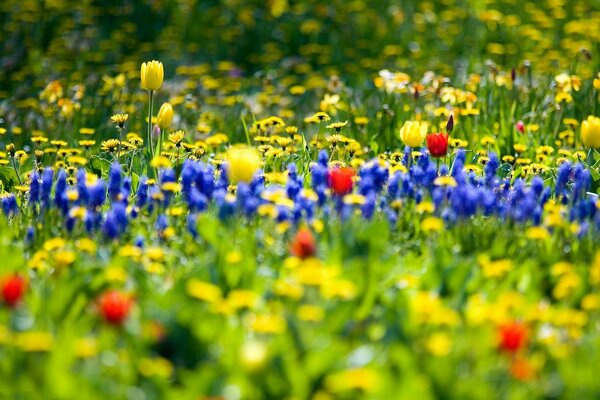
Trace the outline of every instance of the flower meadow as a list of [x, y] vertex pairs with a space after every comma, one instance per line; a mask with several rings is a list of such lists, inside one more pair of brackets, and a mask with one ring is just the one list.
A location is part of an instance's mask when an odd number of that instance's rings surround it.
[[600, 382], [595, 374], [600, 358], [600, 3], [592, 0], [443, 0], [435, 1], [331, 0], [118, 1], [6, 0], [0, 4], [0, 332], [0, 398], [15, 399], [456, 399], [587, 399], [600, 397]]

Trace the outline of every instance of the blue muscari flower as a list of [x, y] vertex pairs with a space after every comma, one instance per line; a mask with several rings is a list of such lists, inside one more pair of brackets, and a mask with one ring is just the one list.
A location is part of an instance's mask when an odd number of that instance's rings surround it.
[[456, 213], [457, 217], [467, 218], [473, 216], [477, 212], [479, 194], [478, 194], [477, 190], [470, 186], [464, 185], [460, 186], [457, 186], [450, 194], [449, 202], [452, 209]]
[[76, 186], [78, 193], [78, 198], [77, 203], [85, 205], [88, 201], [88, 193], [86, 183], [86, 171], [84, 168], [80, 168], [77, 172]]
[[400, 192], [400, 182], [401, 176], [399, 172], [397, 171], [389, 178], [388, 185], [388, 194], [390, 198], [394, 199], [398, 197]]
[[235, 202], [231, 201], [226, 198], [226, 191], [221, 189], [214, 192], [215, 199], [215, 203], [218, 208], [218, 215], [221, 220], [226, 220], [234, 214], [235, 208]]
[[452, 224], [456, 222], [457, 218], [457, 216], [456, 212], [449, 208], [445, 208], [442, 212], [441, 214], [441, 218], [448, 224]]
[[456, 162], [460, 162], [464, 167], [464, 165], [466, 161], [466, 153], [465, 149], [461, 148], [459, 148], [456, 153], [456, 156], [454, 162], [456, 166]]
[[390, 226], [394, 227], [397, 225], [398, 217], [395, 211], [388, 207], [387, 206], [384, 210], [384, 212], [388, 221], [390, 224]]
[[496, 210], [497, 212], [497, 199], [493, 192], [487, 190], [483, 190], [481, 198], [482, 198], [482, 206], [484, 215], [488, 216], [492, 215]]
[[531, 188], [536, 198], [540, 197], [544, 189], [544, 185], [542, 177], [536, 176], [532, 179]]
[[124, 233], [128, 225], [128, 220], [126, 206], [125, 202], [118, 201], [113, 204], [112, 208], [112, 212], [115, 218], [115, 222], [116, 222], [119, 228], [119, 233]]
[[401, 180], [400, 196], [406, 198], [410, 198], [414, 197], [415, 194], [413, 180], [412, 182], [410, 174], [406, 173], [402, 173], [400, 178]]
[[[227, 172], [227, 170], [222, 164], [219, 169], [220, 173], [216, 182], [214, 190], [227, 190], [227, 189], [229, 185], [229, 178]], [[213, 180], [213, 178], [211, 175], [210, 179]]]
[[320, 150], [318, 154], [317, 163], [322, 166], [327, 167], [328, 163], [329, 156], [327, 151], [323, 149], [324, 150]]
[[194, 214], [190, 214], [187, 216], [186, 223], [186, 227], [188, 231], [192, 236], [195, 240], [198, 236], [197, 223], [197, 216]]
[[25, 239], [26, 243], [31, 244], [34, 240], [35, 235], [35, 231], [33, 227], [31, 226], [29, 226], [26, 231]]
[[140, 248], [141, 250], [144, 246], [144, 239], [142, 235], [138, 235], [135, 240], [134, 242], [134, 246]]
[[139, 183], [138, 188], [136, 194], [136, 204], [139, 208], [143, 208], [146, 204], [148, 200], [148, 188], [147, 179], [146, 177], [142, 177]]
[[312, 200], [311, 200], [304, 196], [298, 196], [295, 203], [295, 207], [302, 210], [303, 213], [308, 221], [312, 221], [314, 217], [315, 205], [316, 203]]
[[106, 217], [102, 226], [102, 231], [105, 236], [110, 239], [114, 239], [118, 237], [119, 233], [119, 228], [114, 215], [112, 212], [108, 212]]
[[497, 155], [492, 151], [489, 155], [489, 161], [485, 164], [484, 169], [485, 180], [487, 185], [492, 185], [495, 183], [497, 170], [499, 166], [499, 161]]
[[161, 169], [160, 174], [159, 180], [162, 184], [170, 182], [174, 182], [176, 181], [176, 177], [175, 172], [172, 168], [163, 168], [165, 169]]
[[279, 206], [276, 206], [277, 214], [276, 221], [279, 223], [286, 221], [289, 221], [291, 218], [290, 210], [286, 207], [281, 205], [277, 205]]
[[29, 194], [29, 202], [31, 205], [35, 205], [39, 203], [40, 191], [40, 181], [38, 171], [34, 170], [31, 175], [31, 180]]
[[292, 163], [288, 167], [288, 179], [286, 185], [286, 191], [287, 195], [290, 199], [295, 200], [302, 188], [302, 184], [297, 174], [296, 165]]
[[105, 181], [103, 179], [99, 179], [93, 185], [88, 188], [89, 198], [88, 204], [90, 208], [95, 209], [101, 207], [104, 203], [106, 199], [106, 194], [107, 190]]
[[327, 180], [328, 176], [328, 171], [327, 166], [324, 166], [318, 163], [314, 163], [311, 169], [311, 184], [313, 189], [322, 188], [322, 187], [326, 188], [328, 184]]
[[374, 167], [374, 180], [377, 191], [380, 192], [383, 188], [389, 178], [389, 172], [388, 168], [385, 167], [378, 164], [377, 163]]
[[435, 209], [439, 209], [441, 207], [445, 197], [446, 197], [446, 188], [440, 187], [435, 187], [432, 191], [432, 201], [435, 207]]
[[66, 220], [65, 227], [67, 231], [67, 232], [71, 233], [73, 230], [75, 226], [76, 220], [73, 216], [69, 215]]
[[237, 200], [236, 198], [238, 209], [242, 210], [246, 216], [251, 216], [256, 210], [258, 208], [259, 202], [257, 198], [255, 198], [248, 184], [240, 182], [237, 187]]
[[409, 164], [409, 161], [412, 155], [412, 148], [408, 146], [405, 146], [403, 152], [402, 164], [406, 166]]
[[249, 185], [251, 193], [256, 197], [261, 197], [263, 190], [264, 192], [265, 186], [265, 179], [264, 174], [260, 173], [261, 174], [255, 174]]
[[[572, 171], [572, 167], [571, 163], [567, 161], [562, 163], [558, 168], [555, 188], [555, 192], [557, 196], [566, 196], [567, 192], [567, 186], [569, 182], [571, 173]], [[564, 200], [566, 201], [566, 197]]]
[[347, 221], [352, 216], [353, 212], [353, 207], [349, 205], [344, 203], [341, 199], [337, 198], [336, 199], [336, 210], [339, 215], [339, 216], [342, 221]]
[[196, 178], [195, 184], [199, 191], [205, 195], [209, 199], [213, 198], [213, 193], [215, 189], [215, 182], [214, 177], [215, 171], [214, 166], [201, 163], [200, 166], [199, 173]]
[[371, 219], [375, 211], [376, 205], [376, 195], [373, 193], [369, 193], [365, 198], [365, 202], [361, 207], [361, 212], [363, 217], [367, 219]]
[[189, 196], [191, 192], [193, 186], [199, 174], [198, 164], [192, 160], [187, 159], [184, 163], [182, 168], [181, 177], [182, 196], [189, 202]]
[[361, 195], [366, 196], [367, 194], [375, 192], [376, 188], [375, 181], [370, 169], [360, 169], [359, 174], [360, 178], [358, 186], [358, 191]]
[[41, 201], [44, 208], [50, 208], [50, 199], [52, 188], [54, 173], [53, 169], [48, 167], [44, 169], [42, 176], [41, 190], [40, 195]]
[[127, 176], [123, 179], [123, 184], [120, 192], [121, 198], [122, 201], [127, 202], [132, 190], [132, 182], [131, 177]]
[[590, 227], [590, 223], [588, 221], [584, 221], [579, 225], [579, 229], [577, 235], [578, 238], [581, 239], [588, 233]]
[[321, 207], [326, 203], [327, 198], [326, 191], [326, 187], [324, 186], [318, 186], [318, 187], [314, 189], [318, 199], [317, 202], [320, 208]]
[[168, 221], [166, 215], [162, 214], [160, 214], [157, 218], [157, 219], [154, 225], [155, 229], [159, 232], [163, 232], [168, 226]]
[[200, 192], [196, 187], [192, 187], [190, 193], [188, 197], [187, 203], [188, 207], [191, 211], [200, 212], [204, 211], [207, 208], [208, 200], [204, 194]]
[[590, 174], [589, 170], [583, 168], [582, 164], [578, 164], [575, 168], [574, 177], [574, 181], [573, 190], [572, 194], [574, 202], [584, 197], [586, 192], [589, 190], [591, 182]]
[[63, 199], [66, 200], [66, 196], [65, 196], [67, 185], [67, 176], [65, 171], [62, 168], [58, 173], [57, 181], [55, 187], [54, 202], [56, 206], [60, 209], [64, 208], [62, 205]]
[[111, 164], [109, 171], [108, 192], [111, 199], [115, 199], [120, 192], [122, 181], [122, 175], [121, 177], [122, 171], [121, 164], [116, 161]]

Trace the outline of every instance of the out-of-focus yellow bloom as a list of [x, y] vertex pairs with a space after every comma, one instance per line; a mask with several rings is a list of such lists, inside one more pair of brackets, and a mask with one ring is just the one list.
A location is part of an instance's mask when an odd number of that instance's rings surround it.
[[404, 143], [410, 147], [419, 147], [423, 142], [427, 134], [428, 125], [426, 122], [414, 121], [406, 121], [400, 130], [400, 137]]
[[221, 299], [222, 295], [221, 290], [219, 287], [212, 284], [195, 279], [192, 279], [187, 282], [186, 289], [187, 293], [192, 297], [211, 303], [214, 303]]
[[82, 358], [89, 358], [93, 357], [98, 354], [99, 348], [97, 340], [93, 338], [82, 338], [75, 342], [74, 348], [75, 347], [74, 351], [76, 356]]
[[42, 352], [49, 351], [52, 347], [54, 343], [54, 338], [50, 333], [46, 332], [41, 332], [34, 331], [28, 332], [20, 333], [16, 338], [15, 344], [19, 347], [26, 352]]
[[138, 368], [141, 374], [148, 377], [153, 376], [164, 378], [169, 378], [172, 374], [174, 369], [172, 364], [169, 360], [159, 357], [154, 358], [144, 358], [139, 362]]
[[147, 90], [154, 91], [160, 89], [161, 85], [162, 86], [164, 75], [163, 63], [154, 60], [141, 65], [140, 75], [142, 88]]
[[536, 227], [531, 227], [527, 229], [525, 233], [527, 238], [529, 239], [536, 240], [542, 240], [546, 239], [551, 236], [550, 235], [548, 231], [544, 228], [543, 227], [535, 226]]
[[446, 333], [439, 332], [433, 334], [428, 338], [426, 342], [426, 346], [429, 352], [434, 355], [441, 357], [445, 356], [449, 354], [452, 348], [452, 340], [450, 336]]
[[259, 153], [253, 148], [248, 146], [236, 146], [231, 148], [227, 151], [226, 158], [228, 165], [228, 169], [229, 177], [232, 183], [245, 182], [250, 182], [256, 172], [259, 168], [261, 162]]
[[250, 371], [256, 371], [260, 370], [264, 366], [268, 356], [268, 349], [266, 345], [261, 341], [255, 340], [250, 340], [245, 342], [242, 346], [240, 350], [240, 360], [243, 366]]
[[592, 148], [600, 148], [600, 118], [593, 116], [588, 116], [587, 120], [583, 121], [581, 125], [581, 138], [583, 143], [585, 147]]
[[249, 322], [250, 328], [254, 331], [259, 333], [272, 334], [278, 334], [283, 333], [287, 330], [287, 325], [286, 320], [282, 317], [278, 315], [274, 314], [262, 314], [258, 315], [254, 315], [250, 317]]
[[431, 216], [430, 217], [426, 217], [422, 222], [421, 224], [421, 228], [426, 232], [439, 232], [442, 228], [443, 230], [443, 221], [439, 218]]
[[356, 389], [368, 391], [376, 389], [379, 383], [379, 377], [375, 370], [364, 368], [357, 368], [343, 371], [330, 375], [326, 379], [326, 385], [331, 391], [336, 393]]
[[168, 129], [173, 119], [174, 113], [173, 108], [171, 104], [165, 101], [161, 106], [157, 115], [157, 125], [163, 130]]

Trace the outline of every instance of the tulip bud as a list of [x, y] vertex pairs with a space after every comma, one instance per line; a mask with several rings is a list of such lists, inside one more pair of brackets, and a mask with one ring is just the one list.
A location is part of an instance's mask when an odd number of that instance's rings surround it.
[[438, 158], [446, 156], [448, 147], [448, 134], [442, 133], [436, 134], [431, 134], [427, 136], [426, 140], [428, 149], [432, 157]]
[[133, 301], [130, 296], [115, 290], [111, 290], [104, 293], [99, 299], [98, 303], [101, 315], [106, 322], [113, 325], [122, 325], [127, 318], [131, 309]]
[[407, 146], [412, 147], [419, 147], [422, 143], [426, 136], [428, 127], [427, 123], [423, 122], [415, 121], [406, 121], [400, 131], [400, 136], [402, 140]]
[[309, 229], [304, 228], [299, 230], [290, 245], [290, 252], [295, 256], [299, 258], [304, 259], [314, 256], [316, 252], [316, 245], [314, 237]]
[[520, 120], [516, 123], [515, 127], [519, 133], [524, 133], [525, 127], [524, 122]]
[[350, 168], [336, 168], [329, 171], [328, 176], [328, 180], [329, 186], [335, 194], [339, 196], [343, 196], [351, 192], [353, 188], [353, 182], [354, 170]]
[[162, 86], [164, 75], [163, 64], [158, 61], [150, 61], [141, 65], [140, 75], [141, 81], [141, 88], [152, 91], [158, 90]]
[[159, 110], [157, 117], [157, 125], [161, 128], [159, 129], [165, 130], [169, 128], [173, 119], [174, 113], [172, 105], [167, 102], [162, 104]]
[[0, 284], [0, 288], [3, 300], [6, 305], [13, 308], [17, 305], [22, 298], [26, 290], [27, 284], [26, 280], [22, 277], [18, 275], [12, 275], [2, 279]]
[[507, 352], [514, 353], [525, 347], [527, 339], [527, 330], [525, 326], [517, 322], [513, 322], [501, 325], [498, 330], [499, 338], [499, 345], [500, 349]]
[[261, 162], [259, 154], [253, 147], [245, 146], [233, 146], [227, 152], [226, 157], [228, 168], [229, 177], [232, 183], [245, 182], [250, 182], [254, 176], [254, 175], [260, 167]]
[[451, 114], [447, 122], [446, 127], [446, 131], [449, 135], [452, 131], [454, 126], [454, 118]]
[[582, 122], [581, 127], [581, 138], [584, 146], [588, 148], [600, 148], [600, 118], [593, 116], [588, 116], [588, 118]]

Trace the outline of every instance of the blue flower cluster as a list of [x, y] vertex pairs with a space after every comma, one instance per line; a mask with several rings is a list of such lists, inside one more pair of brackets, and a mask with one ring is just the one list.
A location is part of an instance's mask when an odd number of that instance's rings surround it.
[[[369, 219], [380, 213], [394, 226], [402, 212], [413, 212], [411, 208], [394, 207], [400, 203], [418, 203], [432, 201], [436, 214], [450, 224], [479, 215], [491, 216], [515, 223], [538, 225], [542, 223], [544, 205], [551, 199], [568, 207], [568, 220], [580, 222], [584, 230], [592, 224], [600, 230], [600, 216], [596, 206], [597, 196], [587, 193], [590, 186], [590, 173], [580, 164], [563, 163], [559, 166], [553, 188], [536, 175], [529, 183], [519, 177], [511, 183], [510, 178], [498, 176], [499, 160], [491, 153], [481, 175], [465, 170], [466, 152], [459, 150], [451, 166], [442, 165], [440, 169], [425, 153], [405, 171], [392, 170], [378, 161], [368, 162], [359, 168], [353, 194], [361, 201], [348, 201], [329, 192], [328, 179], [330, 171], [327, 151], [321, 151], [306, 178], [300, 175], [295, 164], [288, 165], [286, 185], [266, 185], [263, 174], [257, 174], [251, 182], [238, 184], [234, 194], [230, 189], [227, 169], [198, 161], [186, 160], [182, 168], [179, 182], [173, 169], [162, 169], [156, 182], [141, 178], [134, 189], [131, 177], [124, 176], [121, 165], [115, 162], [111, 165], [107, 179], [93, 179], [89, 181], [85, 169], [79, 170], [72, 185], [63, 169], [56, 173], [50, 168], [32, 174], [26, 203], [11, 193], [1, 197], [3, 213], [10, 218], [16, 218], [24, 207], [29, 207], [36, 216], [53, 211], [62, 216], [65, 229], [71, 231], [76, 228], [78, 219], [87, 233], [100, 232], [108, 239], [116, 239], [127, 233], [131, 220], [143, 215], [155, 215], [154, 226], [159, 235], [169, 227], [170, 219], [165, 212], [175, 200], [177, 206], [185, 205], [187, 230], [193, 235], [197, 235], [196, 221], [198, 215], [212, 208], [218, 217], [225, 220], [238, 215], [252, 217], [258, 214], [261, 206], [268, 205], [273, 210], [270, 214], [279, 222], [289, 221], [295, 224], [313, 220], [319, 212], [322, 217], [338, 216], [348, 218], [359, 210], [363, 217]], [[410, 157], [407, 149], [405, 158]], [[28, 237], [35, 234], [28, 231]]]

